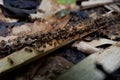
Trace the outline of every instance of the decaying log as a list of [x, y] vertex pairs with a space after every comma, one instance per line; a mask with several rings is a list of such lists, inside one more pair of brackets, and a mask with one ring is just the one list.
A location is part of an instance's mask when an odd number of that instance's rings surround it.
[[54, 48], [60, 45], [61, 44], [63, 44], [70, 41], [80, 39], [81, 37], [81, 39], [85, 36], [98, 30], [101, 28], [109, 27], [109, 24], [110, 26], [113, 21], [115, 25], [115, 22], [119, 21], [120, 17], [119, 13], [118, 15], [115, 15], [107, 17], [101, 17], [95, 20], [90, 20], [90, 19], [83, 21], [85, 20], [81, 21], [76, 21], [76, 23], [72, 24], [71, 21], [73, 22], [73, 20], [69, 21], [67, 25], [64, 27], [56, 29], [51, 30], [47, 30], [47, 32], [40, 32], [33, 34], [31, 34], [19, 37], [16, 39], [10, 41], [10, 39], [8, 42], [4, 41], [4, 40], [0, 42], [0, 53], [1, 55], [3, 54], [7, 54], [5, 55], [11, 54], [11, 53], [16, 51], [26, 46], [29, 46], [34, 48], [38, 50], [38, 51], [42, 51], [45, 52], [46, 50], [46, 48], [48, 48], [52, 46], [54, 47], [52, 48]]
[[30, 47], [26, 47], [20, 50], [15, 52], [4, 58], [0, 60], [0, 67], [1, 65], [0, 70], [0, 74], [4, 74], [5, 73], [13, 70], [18, 68], [31, 62], [32, 61], [36, 60], [52, 52], [61, 47], [66, 45], [67, 44], [71, 43], [72, 42], [76, 40], [74, 39], [69, 41], [68, 41], [59, 45], [60, 46], [57, 45], [56, 47], [52, 46], [49, 46], [49, 47], [45, 49], [45, 52], [36, 50], [36, 49]]
[[[48, 54], [49, 53], [63, 46], [79, 39], [83, 39], [86, 35], [90, 35], [89, 34], [97, 31], [102, 28], [109, 27], [110, 23], [114, 22], [115, 24], [115, 21], [119, 21], [120, 17], [119, 13], [118, 15], [115, 15], [107, 17], [101, 17], [95, 20], [89, 20], [81, 21], [77, 21], [77, 23], [73, 22], [76, 24], [70, 24], [71, 22], [69, 21], [69, 27], [67, 24], [66, 26], [62, 28], [54, 29], [51, 31], [45, 32], [47, 33], [42, 32], [34, 34], [28, 35], [23, 36], [18, 38], [17, 39], [6, 42], [5, 41], [1, 41], [0, 46], [0, 54], [5, 54], [9, 55], [0, 60], [0, 73], [4, 73], [5, 72], [16, 68], [26, 64]], [[33, 48], [28, 48], [31, 47]]]
[[[57, 79], [55, 80], [67, 80], [65, 79], [70, 80], [102, 80], [104, 79], [106, 75], [105, 74], [105, 73], [100, 70], [96, 68], [96, 63], [101, 64], [106, 72], [109, 74], [111, 73], [120, 67], [120, 57], [119, 59], [120, 55], [120, 47], [114, 46], [111, 47], [100, 53], [97, 53], [93, 54], [76, 65], [74, 66], [64, 74], [62, 75]], [[108, 80], [112, 80], [114, 79], [106, 79]], [[110, 76], [106, 76], [108, 77], [110, 78]]]

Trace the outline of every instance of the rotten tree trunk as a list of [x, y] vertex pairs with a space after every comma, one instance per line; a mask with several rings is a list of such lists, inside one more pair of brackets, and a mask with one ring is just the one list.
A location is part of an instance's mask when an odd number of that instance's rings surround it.
[[[35, 60], [41, 57], [46, 55], [51, 52], [61, 47], [74, 41], [79, 39], [83, 39], [86, 35], [90, 35], [89, 34], [99, 30], [100, 29], [105, 27], [109, 27], [109, 23], [117, 21], [119, 21], [119, 15], [114, 15], [109, 18], [107, 17], [102, 17], [96, 20], [90, 20], [82, 22], [73, 27], [71, 24], [71, 26], [67, 26], [67, 29], [66, 26], [63, 28], [56, 29], [51, 32], [51, 31], [46, 32], [48, 33], [38, 33], [33, 35], [29, 35], [21, 37], [10, 42], [14, 43], [8, 46], [10, 46], [10, 49], [5, 47], [6, 44], [3, 45], [2, 43], [0, 50], [2, 54], [3, 53], [12, 49], [13, 52], [13, 50], [17, 52], [15, 52], [0, 60], [0, 74], [3, 73], [4, 73], [13, 69], [17, 69], [15, 68], [25, 65], [30, 62]], [[26, 43], [22, 43], [24, 42], [23, 40], [25, 37]], [[21, 45], [23, 47], [24, 45], [24, 48], [21, 49]], [[7, 44], [10, 44], [9, 41]], [[30, 47], [31, 45], [32, 47], [31, 49]], [[29, 47], [25, 47], [27, 46], [29, 46]], [[15, 44], [14, 46], [12, 45]], [[3, 48], [5, 49], [2, 49]], [[19, 50], [20, 49], [22, 50]]]

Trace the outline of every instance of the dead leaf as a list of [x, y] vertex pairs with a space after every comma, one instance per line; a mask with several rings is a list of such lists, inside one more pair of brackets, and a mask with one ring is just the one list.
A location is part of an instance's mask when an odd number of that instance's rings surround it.
[[77, 42], [72, 45], [72, 46], [77, 48], [78, 50], [87, 54], [91, 54], [95, 53], [99, 51], [100, 50], [96, 48], [91, 46], [91, 45], [88, 44], [82, 41], [81, 42]]
[[90, 46], [94, 47], [106, 44], [115, 44], [117, 42], [107, 39], [102, 38], [98, 40], [94, 40], [90, 42], [87, 42], [87, 44], [92, 45]]
[[45, 12], [46, 13], [42, 13], [38, 11], [36, 14], [32, 14], [30, 15], [32, 19], [39, 18], [43, 18], [48, 17], [54, 14], [62, 9], [65, 9], [65, 6], [62, 5], [58, 5], [54, 0], [42, 0], [42, 1], [39, 7], [38, 6], [38, 10], [41, 10]]

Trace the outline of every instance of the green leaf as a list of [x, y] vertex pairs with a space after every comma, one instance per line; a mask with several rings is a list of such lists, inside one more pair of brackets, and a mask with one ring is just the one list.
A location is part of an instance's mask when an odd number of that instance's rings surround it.
[[60, 11], [55, 14], [56, 17], [58, 18], [62, 18], [66, 16], [66, 15], [70, 13], [70, 10], [68, 9], [64, 9]]
[[71, 4], [76, 2], [76, 0], [57, 0], [55, 1], [59, 4]]

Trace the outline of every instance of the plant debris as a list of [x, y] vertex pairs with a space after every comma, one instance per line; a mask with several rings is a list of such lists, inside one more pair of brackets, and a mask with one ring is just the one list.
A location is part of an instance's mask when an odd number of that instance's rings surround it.
[[[0, 33], [0, 60], [7, 60], [7, 61], [6, 65], [10, 64], [10, 69], [14, 68], [14, 67], [18, 66], [27, 65], [22, 67], [17, 70], [11, 72], [0, 77], [0, 80], [53, 80], [62, 75], [66, 72], [72, 67], [76, 66], [78, 63], [86, 61], [90, 57], [96, 55], [103, 56], [102, 51], [113, 50], [117, 48], [115, 47], [120, 47], [119, 45], [120, 37], [120, 9], [119, 0], [107, 0], [103, 1], [95, 0], [43, 0], [3, 0], [1, 1], [0, 2]], [[115, 72], [111, 71], [115, 73], [109, 73], [105, 70], [104, 69], [104, 64], [98, 64], [96, 62], [96, 67], [105, 74], [106, 78], [105, 80], [111, 78], [111, 75], [116, 80], [119, 75], [119, 69]], [[37, 55], [34, 63], [34, 60], [30, 59], [30, 61], [25, 59], [29, 59], [30, 58], [23, 59], [21, 64], [20, 62], [16, 63], [16, 59], [14, 55], [15, 53], [17, 56], [24, 54], [23, 57], [27, 53], [29, 53], [27, 57], [35, 58], [33, 56]], [[38, 56], [41, 55], [41, 58], [38, 60], [37, 56]], [[23, 63], [28, 61], [29, 64], [25, 63], [24, 65]], [[16, 54], [20, 52], [22, 53], [18, 55]], [[46, 53], [51, 53], [52, 51], [52, 54], [47, 54], [46, 56]], [[38, 54], [33, 54], [33, 53], [37, 53]], [[9, 70], [9, 67], [6, 69]]]

